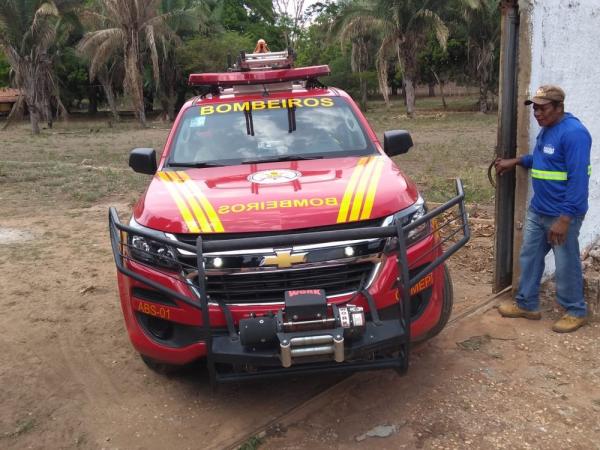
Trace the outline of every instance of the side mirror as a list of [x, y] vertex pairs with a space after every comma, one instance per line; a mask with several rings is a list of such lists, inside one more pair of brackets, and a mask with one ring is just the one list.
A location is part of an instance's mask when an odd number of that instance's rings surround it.
[[136, 172], [150, 175], [154, 175], [157, 171], [156, 154], [155, 150], [151, 148], [137, 148], [132, 150], [129, 157], [129, 166]]
[[393, 156], [407, 153], [409, 149], [413, 146], [413, 142], [409, 132], [402, 130], [393, 130], [391, 131], [386, 131], [384, 134], [384, 150], [387, 155], [391, 157]]

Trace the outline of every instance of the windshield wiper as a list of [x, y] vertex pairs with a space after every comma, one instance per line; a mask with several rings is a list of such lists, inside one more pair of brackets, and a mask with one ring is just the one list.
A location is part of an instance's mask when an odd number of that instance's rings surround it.
[[295, 113], [296, 107], [295, 105], [291, 107], [290, 107], [288, 102], [287, 113], [288, 111], [288, 133], [291, 133], [296, 130], [296, 122]]
[[249, 108], [249, 109], [244, 108], [244, 112], [246, 124], [247, 135], [254, 136], [254, 127], [252, 115], [252, 102], [248, 102]]
[[208, 162], [204, 161], [206, 162], [174, 162], [168, 163], [169, 168], [170, 167], [190, 167], [194, 168], [213, 167], [222, 167], [226, 165], [221, 162]]
[[270, 158], [250, 160], [244, 160], [239, 163], [242, 164], [254, 164], [285, 161], [289, 161], [310, 160], [321, 159], [324, 157], [319, 155], [311, 156], [288, 155], [286, 156], [282, 156]]

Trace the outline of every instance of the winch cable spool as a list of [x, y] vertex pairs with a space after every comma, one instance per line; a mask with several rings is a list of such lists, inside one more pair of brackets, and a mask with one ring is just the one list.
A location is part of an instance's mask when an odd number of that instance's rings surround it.
[[353, 341], [362, 337], [366, 330], [366, 319], [363, 307], [351, 304], [338, 305], [334, 304], [329, 305], [324, 289], [307, 289], [303, 290], [289, 290], [285, 292], [284, 307], [278, 310], [276, 315], [252, 316], [239, 321], [240, 344], [250, 351], [278, 344], [281, 364], [286, 369], [296, 364], [306, 362], [308, 358], [334, 361], [340, 363], [345, 362], [345, 340]]

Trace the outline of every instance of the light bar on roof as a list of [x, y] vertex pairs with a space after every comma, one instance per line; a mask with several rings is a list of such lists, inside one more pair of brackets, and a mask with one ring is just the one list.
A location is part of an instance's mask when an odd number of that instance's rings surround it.
[[322, 65], [299, 68], [257, 71], [239, 72], [217, 73], [190, 74], [189, 79], [189, 85], [194, 86], [207, 85], [226, 86], [259, 84], [276, 83], [281, 82], [314, 79], [320, 76], [326, 76], [330, 74], [330, 70], [328, 65]]

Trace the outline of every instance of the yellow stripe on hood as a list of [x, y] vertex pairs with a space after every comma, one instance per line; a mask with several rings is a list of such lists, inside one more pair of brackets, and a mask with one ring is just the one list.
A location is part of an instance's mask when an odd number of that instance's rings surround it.
[[211, 224], [215, 232], [224, 232], [224, 228], [217, 213], [210, 202], [202, 191], [194, 181], [189, 176], [186, 172], [178, 171], [177, 173], [184, 183], [195, 196], [195, 198], [199, 201]]
[[342, 223], [346, 222], [351, 200], [355, 190], [357, 184], [363, 171], [365, 165], [369, 160], [370, 158], [364, 157], [359, 159], [357, 165], [354, 169], [351, 176], [341, 202], [337, 220], [337, 223]]
[[382, 173], [384, 162], [383, 158], [377, 158], [377, 160], [369, 186], [367, 193], [365, 203], [359, 220], [367, 220], [370, 218], [375, 198], [376, 193]]
[[165, 172], [157, 172], [157, 174], [164, 183], [172, 198], [176, 204], [185, 223], [189, 231], [193, 233], [199, 233], [200, 229], [198, 225], [184, 200], [180, 195], [178, 191], [175, 187], [173, 183]]
[[193, 212], [202, 232], [212, 232], [212, 229], [203, 210], [202, 209], [193, 194], [184, 183], [184, 181], [179, 177], [178, 172], [166, 172], [171, 180], [190, 206]]
[[378, 158], [370, 158], [370, 159], [358, 184], [358, 185], [350, 216], [350, 221], [355, 221], [359, 219], [360, 212], [363, 204], [364, 197], [367, 186], [377, 162]]

